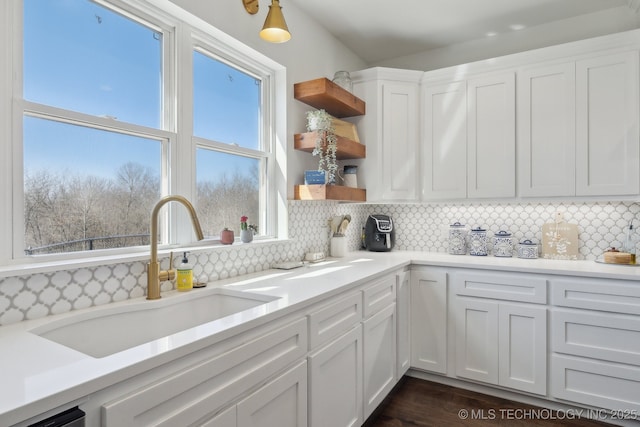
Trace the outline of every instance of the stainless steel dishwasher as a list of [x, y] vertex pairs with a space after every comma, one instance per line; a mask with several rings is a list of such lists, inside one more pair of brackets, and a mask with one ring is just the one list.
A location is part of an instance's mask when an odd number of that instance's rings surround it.
[[58, 414], [30, 425], [28, 427], [85, 427], [85, 412], [76, 407], [70, 409]]

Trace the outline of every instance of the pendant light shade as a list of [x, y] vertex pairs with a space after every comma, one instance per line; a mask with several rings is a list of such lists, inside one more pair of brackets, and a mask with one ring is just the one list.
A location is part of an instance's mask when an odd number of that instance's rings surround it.
[[263, 27], [260, 33], [260, 37], [265, 40], [274, 43], [280, 43], [288, 41], [291, 37], [291, 35], [289, 31], [283, 15], [281, 6], [279, 4], [279, 0], [272, 0], [272, 3], [269, 7], [269, 11]]

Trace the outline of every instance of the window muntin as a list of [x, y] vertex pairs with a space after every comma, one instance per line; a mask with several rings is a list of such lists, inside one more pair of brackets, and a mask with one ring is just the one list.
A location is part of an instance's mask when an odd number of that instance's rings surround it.
[[155, 128], [162, 127], [162, 57], [163, 33], [90, 1], [43, 0], [24, 0], [24, 27], [23, 88], [25, 100], [79, 112]]
[[196, 50], [193, 53], [193, 121], [194, 135], [198, 137], [252, 149], [260, 149], [261, 99], [261, 80], [204, 53]]

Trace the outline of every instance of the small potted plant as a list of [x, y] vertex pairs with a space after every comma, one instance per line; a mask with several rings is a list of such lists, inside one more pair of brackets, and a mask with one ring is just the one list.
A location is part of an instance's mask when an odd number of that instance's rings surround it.
[[222, 244], [228, 245], [233, 244], [234, 240], [234, 234], [233, 230], [230, 230], [230, 229], [226, 227], [221, 231], [220, 236], [220, 240]]
[[257, 226], [252, 224], [247, 224], [248, 216], [242, 216], [240, 220], [240, 225], [241, 229], [240, 234], [241, 241], [244, 243], [250, 243], [253, 239], [254, 234], [257, 232]]
[[335, 184], [337, 169], [338, 168], [336, 156], [337, 146], [337, 138], [333, 122], [333, 117], [323, 109], [307, 111], [307, 130], [310, 132], [316, 132], [316, 137], [314, 149], [311, 154], [319, 157], [318, 170], [327, 172], [327, 182], [330, 184]]

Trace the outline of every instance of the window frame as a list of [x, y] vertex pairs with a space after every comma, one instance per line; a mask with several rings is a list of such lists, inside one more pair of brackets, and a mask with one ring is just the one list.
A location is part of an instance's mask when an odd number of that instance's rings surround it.
[[[162, 141], [162, 194], [180, 194], [195, 202], [196, 195], [195, 156], [197, 147], [214, 149], [263, 160], [260, 211], [266, 218], [261, 224], [264, 238], [286, 239], [286, 173], [276, 171], [286, 171], [286, 123], [283, 114], [278, 117], [274, 114], [276, 106], [286, 109], [286, 72], [285, 68], [166, 0], [127, 0], [93, 0], [98, 4], [121, 14], [163, 34], [162, 66], [163, 80], [162, 104], [163, 108], [161, 130], [122, 122], [23, 100], [22, 81], [23, 0], [9, 0], [0, 6], [2, 14], [0, 35], [6, 36], [0, 43], [0, 59], [6, 58], [5, 67], [0, 67], [0, 114], [6, 109], [10, 114], [1, 116], [11, 124], [0, 131], [10, 143], [0, 145], [0, 157], [5, 158], [4, 169], [0, 174], [5, 184], [0, 186], [0, 223], [0, 232], [9, 237], [0, 243], [0, 270], [3, 265], [28, 264], [51, 264], [61, 260], [94, 262], [99, 258], [118, 256], [118, 261], [132, 256], [138, 259], [149, 250], [147, 246], [41, 255], [25, 255], [24, 250], [24, 187], [22, 122], [26, 114], [103, 130], [114, 131]], [[253, 150], [207, 140], [193, 136], [192, 94], [193, 76], [192, 54], [196, 48], [218, 60], [223, 60], [235, 68], [261, 79], [261, 140], [264, 150]], [[160, 228], [169, 241], [161, 250], [193, 243], [193, 231], [186, 211], [169, 203]], [[219, 242], [214, 240], [198, 245], [203, 247], [216, 246]], [[189, 170], [190, 174], [178, 174], [179, 170]]]

